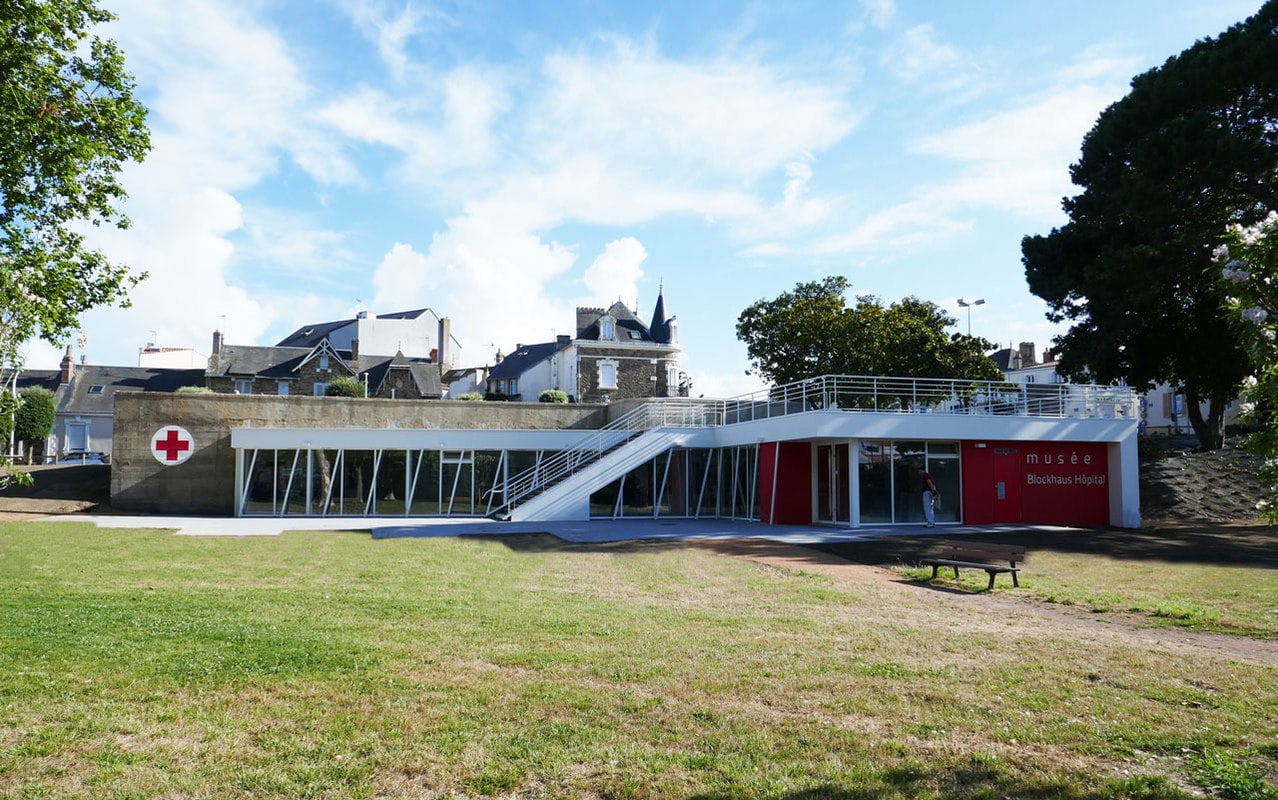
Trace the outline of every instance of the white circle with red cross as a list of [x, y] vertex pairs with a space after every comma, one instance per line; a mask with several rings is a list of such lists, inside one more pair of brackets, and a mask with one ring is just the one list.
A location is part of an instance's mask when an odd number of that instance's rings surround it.
[[169, 425], [158, 430], [153, 436], [151, 442], [151, 453], [162, 464], [169, 466], [180, 464], [190, 458], [194, 450], [194, 441], [192, 435], [184, 428], [174, 425]]

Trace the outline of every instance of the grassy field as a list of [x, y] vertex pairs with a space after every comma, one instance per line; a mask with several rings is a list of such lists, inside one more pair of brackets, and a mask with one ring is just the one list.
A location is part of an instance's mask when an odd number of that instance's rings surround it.
[[[374, 540], [352, 533], [309, 533], [262, 539], [193, 539], [152, 531], [101, 531], [77, 522], [0, 524], [0, 796], [16, 798], [430, 797], [733, 798], [1103, 798], [1272, 797], [1278, 758], [1278, 668], [1164, 648], [1116, 634], [1098, 618], [1095, 635], [1039, 623], [1034, 593], [1083, 608], [1146, 609], [1152, 619], [1172, 619], [1190, 596], [1197, 605], [1186, 613], [1216, 628], [1275, 634], [1274, 596], [1197, 595], [1213, 586], [1244, 590], [1255, 577], [1176, 563], [1152, 574], [1140, 564], [1036, 561], [1030, 589], [982, 595], [786, 571], [677, 545], [556, 549], [473, 539]], [[1006, 597], [1026, 599], [1024, 614], [1007, 609]]]

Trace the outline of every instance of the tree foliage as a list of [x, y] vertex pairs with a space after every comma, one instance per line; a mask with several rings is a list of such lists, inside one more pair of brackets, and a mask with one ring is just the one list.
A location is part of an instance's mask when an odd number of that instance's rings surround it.
[[325, 390], [325, 396], [332, 397], [362, 398], [366, 396], [365, 391], [365, 384], [352, 377], [344, 376], [339, 376], [332, 379]]
[[7, 0], [0, 4], [0, 355], [0, 366], [17, 368], [20, 344], [37, 336], [59, 345], [79, 324], [79, 314], [94, 306], [126, 302], [126, 291], [141, 278], [85, 245], [83, 224], [128, 224], [115, 205], [125, 194], [118, 175], [124, 162], [141, 160], [150, 146], [143, 107], [131, 96], [134, 85], [115, 43], [92, 34], [91, 29], [113, 17], [90, 0]]
[[21, 401], [14, 418], [14, 430], [16, 438], [27, 446], [29, 464], [31, 455], [45, 443], [52, 431], [56, 415], [54, 392], [42, 387], [29, 387], [19, 391]]
[[1259, 509], [1273, 522], [1278, 521], [1278, 212], [1271, 212], [1261, 224], [1247, 228], [1237, 225], [1230, 229], [1223, 244], [1214, 253], [1220, 269], [1217, 279], [1226, 294], [1233, 317], [1241, 323], [1241, 341], [1254, 360], [1255, 372], [1243, 381], [1242, 417], [1255, 424], [1256, 430], [1245, 442], [1247, 449], [1264, 458], [1258, 474], [1269, 490]]
[[557, 389], [549, 389], [541, 391], [538, 397], [538, 402], [543, 403], [567, 403], [569, 399], [565, 391]]
[[[1063, 374], [1105, 382], [1124, 379], [1131, 385], [1147, 387], [1163, 381], [1184, 386], [1191, 421], [1204, 447], [1219, 446], [1224, 406], [1250, 368], [1250, 357], [1238, 339], [1236, 321], [1221, 313], [1222, 293], [1210, 267], [1212, 251], [1228, 224], [1255, 224], [1278, 196], [1278, 0], [1270, 0], [1251, 18], [1214, 39], [1206, 39], [1133, 80], [1129, 94], [1105, 110], [1083, 141], [1081, 159], [1071, 167], [1072, 181], [1083, 190], [1062, 203], [1070, 222], [1046, 236], [1027, 236], [1021, 246], [1030, 290], [1050, 303], [1050, 320], [1071, 322], [1071, 329], [1057, 340]], [[1207, 418], [1198, 409], [1202, 401], [1210, 403]]]
[[1003, 376], [984, 352], [994, 346], [981, 338], [945, 331], [957, 321], [934, 304], [911, 296], [886, 307], [873, 295], [858, 295], [854, 305], [847, 305], [844, 298], [851, 285], [843, 276], [832, 276], [819, 281], [803, 283], [771, 300], [759, 300], [740, 313], [736, 334], [746, 345], [754, 372], [777, 385], [823, 374], [836, 374], [998, 380]]

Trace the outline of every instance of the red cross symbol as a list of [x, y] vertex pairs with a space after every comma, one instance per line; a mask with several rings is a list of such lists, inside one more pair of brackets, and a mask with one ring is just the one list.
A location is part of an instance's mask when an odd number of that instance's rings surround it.
[[152, 439], [152, 451], [155, 458], [163, 464], [172, 465], [181, 463], [189, 458], [193, 450], [193, 439], [188, 431], [178, 426], [168, 426], [156, 432]]

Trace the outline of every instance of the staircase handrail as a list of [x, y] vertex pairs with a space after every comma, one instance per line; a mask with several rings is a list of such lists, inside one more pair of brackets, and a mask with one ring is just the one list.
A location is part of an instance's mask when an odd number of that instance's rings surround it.
[[601, 427], [591, 431], [575, 444], [558, 452], [509, 478], [504, 483], [505, 496], [502, 503], [494, 508], [495, 514], [515, 505], [542, 487], [556, 483], [600, 459], [608, 451], [629, 442], [646, 431], [660, 427], [713, 427], [722, 423], [723, 401], [671, 401], [660, 400], [647, 402]]

